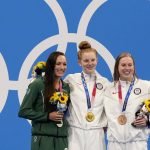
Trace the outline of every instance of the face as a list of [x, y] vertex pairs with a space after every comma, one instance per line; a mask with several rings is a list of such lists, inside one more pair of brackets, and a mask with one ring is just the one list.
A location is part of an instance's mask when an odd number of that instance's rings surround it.
[[61, 78], [64, 74], [66, 70], [67, 66], [67, 64], [65, 56], [61, 55], [57, 57], [55, 66], [54, 71], [56, 78]]
[[94, 73], [95, 71], [95, 70], [97, 63], [97, 58], [95, 53], [93, 52], [84, 52], [82, 55], [81, 60], [78, 61], [79, 65], [81, 65], [83, 69], [84, 72], [88, 74]]
[[133, 76], [134, 72], [134, 66], [133, 61], [131, 57], [124, 57], [120, 59], [118, 69], [120, 75], [120, 79], [126, 81], [132, 81]]

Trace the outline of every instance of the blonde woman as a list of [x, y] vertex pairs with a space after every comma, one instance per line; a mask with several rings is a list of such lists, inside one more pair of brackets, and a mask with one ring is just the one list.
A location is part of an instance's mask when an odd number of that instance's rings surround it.
[[65, 80], [69, 85], [71, 90], [70, 92], [71, 102], [69, 109], [69, 115], [68, 120], [70, 125], [69, 132], [69, 140], [68, 138], [69, 146], [69, 150], [105, 150], [104, 133], [103, 127], [107, 126], [107, 122], [103, 107], [103, 94], [107, 84], [108, 84], [108, 80], [104, 77], [100, 76], [96, 70], [97, 62], [98, 62], [97, 53], [96, 49], [92, 48], [89, 42], [85, 41], [84, 41], [79, 44], [78, 58], [78, 62], [79, 64], [82, 68], [82, 72], [68, 75]]

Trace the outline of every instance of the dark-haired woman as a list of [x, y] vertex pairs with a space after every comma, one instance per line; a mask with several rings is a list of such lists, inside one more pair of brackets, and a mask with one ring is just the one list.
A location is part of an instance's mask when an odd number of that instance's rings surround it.
[[93, 48], [91, 46], [87, 41], [84, 41], [79, 44], [78, 58], [78, 62], [79, 64], [82, 68], [82, 72], [68, 75], [65, 80], [69, 84], [70, 88], [70, 95], [71, 103], [69, 107], [69, 112], [70, 116], [68, 117], [69, 125], [70, 125], [69, 132], [69, 140], [68, 138], [69, 146], [69, 150], [104, 150], [105, 148], [104, 135], [103, 127], [107, 126], [107, 121], [105, 115], [103, 107], [103, 94], [107, 84], [108, 84], [108, 80], [105, 78], [99, 75], [96, 71], [97, 62], [98, 60], [97, 55], [97, 51]]
[[68, 128], [68, 124], [65, 118], [64, 117], [69, 101], [69, 94], [70, 90], [68, 84], [65, 83], [61, 78], [66, 70], [67, 67], [65, 55], [61, 52], [55, 52], [51, 53], [47, 60], [46, 64], [45, 75], [44, 77], [40, 77], [34, 80], [29, 86], [19, 111], [19, 117], [22, 117], [28, 119], [32, 121], [32, 142], [31, 149], [34, 150], [64, 150], [68, 148], [67, 134]]
[[148, 149], [147, 145], [148, 137], [148, 126], [147, 128], [148, 119], [147, 115], [142, 114], [138, 116], [136, 116], [136, 115], [139, 110], [138, 109], [140, 105], [145, 99], [149, 99], [150, 93], [150, 82], [139, 79], [136, 76], [135, 63], [133, 57], [128, 53], [121, 53], [116, 59], [114, 70], [114, 80], [106, 90], [105, 93], [104, 105], [106, 114], [108, 121], [108, 128], [107, 132], [108, 142], [108, 150], [146, 150]]

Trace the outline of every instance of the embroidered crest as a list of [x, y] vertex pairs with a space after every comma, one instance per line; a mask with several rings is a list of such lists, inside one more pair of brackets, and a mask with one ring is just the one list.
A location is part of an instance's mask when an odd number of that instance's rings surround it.
[[135, 88], [134, 91], [135, 94], [138, 95], [141, 93], [141, 89], [139, 88]]
[[100, 90], [104, 89], [103, 88], [103, 85], [100, 83], [96, 83], [96, 88]]

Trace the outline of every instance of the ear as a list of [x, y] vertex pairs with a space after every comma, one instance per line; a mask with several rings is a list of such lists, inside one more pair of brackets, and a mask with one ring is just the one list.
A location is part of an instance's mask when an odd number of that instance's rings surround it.
[[80, 67], [81, 65], [81, 60], [78, 60], [78, 63]]
[[97, 64], [98, 62], [98, 56], [97, 58]]

